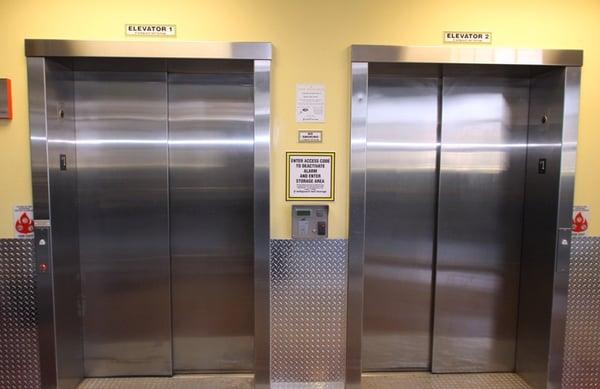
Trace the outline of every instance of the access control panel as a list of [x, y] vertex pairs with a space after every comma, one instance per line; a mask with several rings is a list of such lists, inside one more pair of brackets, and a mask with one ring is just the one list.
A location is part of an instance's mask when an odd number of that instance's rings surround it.
[[308, 206], [292, 205], [292, 239], [325, 239], [328, 235], [328, 217], [329, 205], [320, 206], [310, 205]]

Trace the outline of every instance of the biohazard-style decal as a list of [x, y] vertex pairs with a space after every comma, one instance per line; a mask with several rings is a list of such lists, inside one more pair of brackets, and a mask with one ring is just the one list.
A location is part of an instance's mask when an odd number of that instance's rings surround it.
[[32, 206], [15, 206], [13, 212], [14, 226], [15, 238], [20, 239], [32, 239], [34, 235], [34, 223]]
[[573, 234], [582, 235], [587, 235], [589, 227], [589, 208], [586, 206], [575, 206], [573, 211], [572, 226], [572, 230]]
[[585, 232], [588, 228], [588, 223], [586, 219], [582, 214], [581, 212], [578, 212], [574, 219], [573, 220], [572, 229], [573, 227], [573, 232], [580, 233], [581, 233]]

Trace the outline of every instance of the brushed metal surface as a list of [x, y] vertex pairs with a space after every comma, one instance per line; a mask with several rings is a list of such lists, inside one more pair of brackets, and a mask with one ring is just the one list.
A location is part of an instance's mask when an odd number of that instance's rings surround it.
[[[46, 119], [48, 135], [48, 146], [47, 146], [50, 201], [52, 219], [51, 230], [52, 249], [51, 262], [53, 281], [55, 334], [56, 350], [56, 365], [59, 388], [74, 388], [81, 380], [83, 375], [82, 325], [80, 308], [81, 300], [81, 289], [79, 247], [77, 170], [75, 141], [76, 137], [75, 126], [74, 91], [73, 70], [57, 61], [47, 60], [46, 65]], [[61, 156], [66, 158], [67, 170], [61, 170], [60, 165]]]
[[350, 190], [348, 258], [348, 285], [346, 331], [346, 369], [345, 384], [348, 389], [361, 389], [362, 359], [363, 313], [365, 224], [366, 156], [368, 93], [368, 63], [355, 63], [351, 64], [352, 77], [351, 116]]
[[133, 71], [136, 64], [132, 62], [130, 72], [98, 72], [88, 71], [75, 73], [75, 99], [76, 113], [80, 243], [84, 304], [84, 348], [86, 376], [155, 375], [171, 375], [171, 323], [168, 203], [167, 96], [166, 73]]
[[[27, 58], [30, 141], [32, 186], [32, 201], [35, 218], [49, 220], [49, 200], [46, 115], [46, 60], [42, 58]], [[55, 386], [57, 381], [56, 354], [54, 328], [54, 300], [52, 286], [52, 268], [48, 272], [38, 274], [36, 282], [36, 296], [38, 307], [38, 336], [40, 359], [40, 382], [42, 387]], [[43, 237], [49, 244], [36, 248], [34, 264], [43, 263], [50, 264], [51, 248], [51, 235], [48, 227], [41, 228], [35, 225], [34, 234], [36, 243]]]
[[254, 361], [255, 389], [268, 389], [270, 382], [270, 167], [270, 123], [271, 115], [270, 92], [270, 83], [271, 61], [257, 59], [254, 63], [254, 202], [253, 229], [254, 239]]
[[170, 58], [193, 59], [227, 59], [270, 60], [272, 56], [272, 47], [270, 43], [260, 42], [195, 42], [173, 41], [166, 42], [150, 41], [95, 41], [73, 40], [33, 39], [25, 39], [25, 56], [30, 57], [86, 57], [123, 58]]
[[29, 117], [30, 141], [32, 186], [32, 200], [35, 219], [49, 219], [49, 203], [47, 141], [46, 110], [46, 60], [43, 58], [28, 58], [27, 62]]
[[253, 203], [254, 142], [253, 71], [251, 61], [233, 67], [221, 62], [208, 63], [204, 61], [193, 70], [188, 62], [187, 70], [195, 73], [180, 73], [171, 68], [168, 77], [169, 112], [170, 226], [172, 273], [173, 343], [173, 368], [175, 372], [194, 371], [251, 371], [253, 364]]
[[0, 239], [0, 387], [8, 389], [37, 389], [41, 388], [40, 365], [38, 346], [38, 301], [36, 297], [36, 269], [34, 257], [34, 246], [32, 240]]
[[428, 63], [459, 64], [533, 65], [560, 66], [583, 66], [583, 50], [562, 50], [540, 49], [487, 47], [427, 46], [395, 46], [373, 45], [352, 45], [351, 50], [352, 62], [384, 62], [388, 63], [395, 62], [407, 62], [424, 64]]
[[343, 388], [345, 374], [346, 332], [347, 264], [347, 240], [271, 240], [271, 288], [271, 388], [280, 388], [323, 387]]
[[531, 389], [517, 374], [511, 373], [439, 374], [438, 375], [424, 372], [410, 372], [408, 373], [372, 373], [363, 375], [363, 389], [479, 389], [483, 388], [492, 389]]
[[516, 339], [525, 173], [529, 96], [529, 81], [528, 72], [513, 71], [502, 67], [451, 66], [444, 67], [443, 85], [437, 252], [432, 363], [432, 372], [490, 372], [513, 371]]
[[[547, 69], [531, 77], [530, 94], [528, 148], [523, 227], [523, 245], [520, 280], [518, 331], [516, 359], [516, 370], [533, 388], [546, 388], [548, 384], [552, 311], [553, 307], [556, 261], [560, 172], [561, 160], [564, 88], [564, 69]], [[538, 174], [538, 160], [545, 157], [547, 168], [545, 174]], [[544, 115], [549, 119], [545, 122], [541, 122]]]
[[568, 294], [566, 329], [564, 370], [562, 378], [562, 387], [566, 389], [593, 388], [600, 382], [600, 333], [598, 329], [600, 325], [600, 237], [588, 237], [574, 236], [572, 245]]
[[[580, 89], [581, 69], [576, 67], [566, 67], [564, 79], [563, 118], [562, 123], [560, 175], [558, 201], [558, 233], [556, 237], [557, 252], [555, 260], [555, 266], [552, 315], [551, 321], [549, 370], [548, 388], [561, 388], [563, 373], [565, 345], [565, 334], [567, 310], [567, 295], [568, 291], [572, 220], [575, 179], [576, 157], [579, 121]], [[563, 244], [566, 240], [569, 244]]]
[[363, 371], [429, 369], [431, 360], [432, 282], [437, 194], [437, 175], [438, 99], [441, 83], [438, 65], [416, 66], [409, 64], [382, 65], [371, 64], [369, 74], [366, 178], [364, 300]]

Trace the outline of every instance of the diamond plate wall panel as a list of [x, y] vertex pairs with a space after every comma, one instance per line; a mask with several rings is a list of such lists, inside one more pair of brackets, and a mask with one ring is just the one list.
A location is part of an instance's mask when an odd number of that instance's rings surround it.
[[37, 327], [35, 280], [35, 270], [32, 240], [0, 239], [0, 389], [38, 389], [41, 385], [40, 381]]
[[345, 373], [346, 315], [347, 276], [347, 240], [271, 240], [270, 272], [271, 294], [271, 378], [272, 388], [343, 388]]
[[573, 237], [571, 256], [568, 299], [563, 378], [563, 388], [567, 389], [592, 388], [600, 388], [600, 237]]

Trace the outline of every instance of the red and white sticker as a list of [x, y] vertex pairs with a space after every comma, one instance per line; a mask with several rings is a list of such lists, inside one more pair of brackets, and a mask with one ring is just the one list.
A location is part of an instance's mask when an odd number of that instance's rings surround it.
[[589, 206], [573, 206], [572, 227], [572, 233], [575, 235], [582, 235], [586, 236], [588, 235], [590, 220], [590, 211]]
[[16, 239], [33, 239], [34, 235], [34, 231], [33, 206], [15, 206], [13, 212], [13, 224], [15, 236]]

